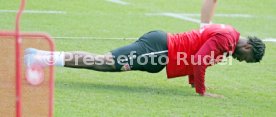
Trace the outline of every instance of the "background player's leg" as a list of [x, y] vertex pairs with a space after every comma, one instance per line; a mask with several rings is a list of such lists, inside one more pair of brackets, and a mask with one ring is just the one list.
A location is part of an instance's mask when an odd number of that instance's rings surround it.
[[217, 0], [203, 0], [203, 2], [201, 10], [201, 27], [202, 27], [207, 24], [210, 24], [213, 16], [214, 16], [215, 8], [216, 8]]

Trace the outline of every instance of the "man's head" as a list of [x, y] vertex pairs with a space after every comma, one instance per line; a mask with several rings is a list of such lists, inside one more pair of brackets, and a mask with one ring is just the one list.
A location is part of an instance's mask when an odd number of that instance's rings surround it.
[[248, 37], [248, 39], [240, 39], [235, 49], [235, 52], [233, 54], [233, 58], [234, 58], [240, 61], [240, 62], [245, 61], [248, 63], [252, 63], [259, 62], [261, 61], [264, 55], [266, 46], [265, 45], [259, 38], [255, 37]]

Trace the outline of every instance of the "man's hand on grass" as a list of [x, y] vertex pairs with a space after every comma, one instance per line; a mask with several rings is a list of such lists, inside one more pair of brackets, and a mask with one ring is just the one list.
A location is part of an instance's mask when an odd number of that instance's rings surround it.
[[213, 94], [209, 93], [206, 93], [202, 94], [199, 95], [206, 97], [219, 98], [224, 98], [224, 96], [223, 95]]

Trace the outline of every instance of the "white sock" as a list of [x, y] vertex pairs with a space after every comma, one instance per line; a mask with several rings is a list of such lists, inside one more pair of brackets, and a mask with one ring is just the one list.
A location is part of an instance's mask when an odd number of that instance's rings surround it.
[[54, 65], [57, 66], [63, 67], [65, 64], [64, 58], [65, 58], [64, 52], [54, 52], [53, 55], [53, 57], [55, 61]]
[[212, 22], [206, 23], [201, 22], [200, 24], [200, 28], [203, 28], [204, 26], [212, 24]]
[[[41, 59], [47, 60], [49, 60], [44, 62], [49, 66], [50, 65], [51, 65], [63, 67], [65, 64], [65, 60], [64, 62], [65, 55], [63, 51], [59, 52], [54, 52], [39, 50], [38, 53], [40, 55], [44, 58]], [[52, 59], [54, 60], [51, 62], [50, 63], [51, 57], [53, 57]]]

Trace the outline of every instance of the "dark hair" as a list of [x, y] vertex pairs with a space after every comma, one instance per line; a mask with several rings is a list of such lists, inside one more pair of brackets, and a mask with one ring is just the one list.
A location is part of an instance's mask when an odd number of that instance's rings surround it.
[[255, 60], [257, 61], [255, 62], [260, 62], [262, 59], [265, 53], [265, 49], [266, 47], [264, 43], [258, 38], [254, 36], [253, 37], [249, 36], [248, 39], [248, 43], [252, 45], [253, 49], [253, 53], [255, 55], [253, 55]]

